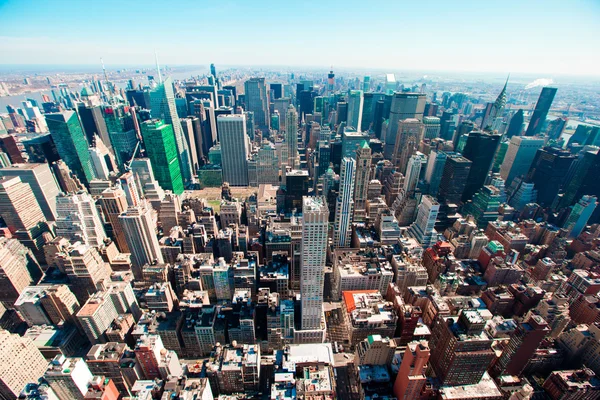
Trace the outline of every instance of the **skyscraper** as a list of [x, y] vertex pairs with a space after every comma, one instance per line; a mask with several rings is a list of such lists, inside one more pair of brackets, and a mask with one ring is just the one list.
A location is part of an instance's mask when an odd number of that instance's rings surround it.
[[447, 157], [446, 153], [442, 151], [435, 150], [430, 152], [428, 159], [427, 164], [425, 175], [425, 180], [428, 185], [428, 194], [437, 197]]
[[334, 239], [333, 241], [334, 247], [349, 247], [351, 236], [351, 228], [354, 204], [353, 197], [356, 168], [356, 161], [352, 158], [346, 157], [342, 159], [340, 177], [340, 188], [338, 197], [336, 203], [336, 207], [334, 227]]
[[102, 245], [106, 237], [101, 219], [94, 199], [87, 193], [82, 192], [78, 193], [60, 194], [57, 198], [57, 208], [56, 231], [57, 236], [65, 237], [73, 242], [80, 241], [84, 244], [97, 247]]
[[534, 111], [529, 123], [525, 136], [534, 136], [540, 133], [542, 126], [545, 121], [557, 91], [557, 89], [549, 87], [544, 87], [541, 92]]
[[438, 196], [439, 201], [448, 204], [453, 204], [457, 205], [460, 203], [467, 181], [472, 163], [472, 162], [461, 155], [457, 153], [448, 153], [444, 167], [439, 187]]
[[437, 240], [437, 233], [434, 228], [438, 213], [439, 213], [440, 205], [434, 198], [428, 195], [424, 195], [421, 199], [421, 202], [418, 207], [416, 221], [412, 224], [411, 224], [407, 232], [409, 236], [414, 238], [425, 248], [431, 247]]
[[463, 152], [463, 156], [472, 162], [467, 181], [462, 197], [463, 202], [468, 201], [484, 184], [493, 162], [495, 154], [501, 139], [501, 135], [482, 131], [471, 131], [468, 138]]
[[600, 171], [600, 151], [596, 148], [590, 148], [579, 153], [577, 158], [571, 165], [569, 172], [565, 177], [562, 189], [563, 194], [556, 208], [559, 209], [570, 206], [584, 195], [593, 195], [600, 198], [600, 180], [598, 176], [598, 171]]
[[513, 136], [510, 141], [509, 146], [500, 169], [500, 175], [505, 181], [506, 186], [510, 186], [514, 178], [524, 176], [528, 172], [532, 162], [537, 152], [544, 144], [544, 139], [535, 137], [531, 137]]
[[326, 259], [326, 250], [328, 239], [328, 225], [329, 211], [324, 197], [312, 197], [304, 196], [303, 201], [303, 217], [301, 251], [301, 278], [300, 282], [301, 298], [301, 330], [317, 329], [321, 328], [324, 276], [324, 270]]
[[363, 107], [363, 90], [351, 90], [348, 99], [348, 105], [347, 126], [355, 129], [359, 132], [361, 129]]
[[515, 136], [519, 136], [523, 133], [524, 117], [523, 109], [519, 109], [511, 118], [506, 132], [506, 137], [511, 138]]
[[438, 117], [428, 116], [423, 118], [424, 130], [424, 139], [433, 139], [439, 137], [441, 128], [440, 124], [440, 120]]
[[172, 126], [164, 123], [163, 121], [154, 119], [146, 121], [142, 124], [141, 129], [147, 154], [151, 162], [153, 172], [158, 182], [163, 189], [172, 191], [177, 194], [181, 194], [184, 189], [182, 174], [178, 157], [175, 135]]
[[287, 165], [293, 168], [296, 168], [297, 161], [298, 155], [298, 114], [294, 106], [290, 104], [286, 110], [285, 125], [285, 139], [287, 147], [288, 159], [283, 161], [287, 161]]
[[58, 113], [53, 113], [45, 115], [48, 126], [59, 154], [61, 158], [78, 178], [87, 185], [91, 180], [95, 178], [95, 175], [88, 149], [89, 144], [86, 138], [77, 115], [74, 111], [65, 111]]
[[400, 121], [398, 128], [395, 146], [392, 160], [393, 164], [397, 167], [399, 172], [405, 174], [409, 158], [415, 153], [423, 137], [423, 124], [417, 119], [411, 118]]
[[482, 120], [481, 129], [493, 129], [495, 125], [495, 121], [497, 118], [501, 118], [507, 101], [506, 94], [506, 90], [508, 82], [508, 77], [503, 88], [494, 103], [492, 103], [491, 108], [489, 114], [486, 114]]
[[106, 122], [104, 121], [102, 110], [100, 106], [95, 106], [81, 105], [77, 110], [81, 123], [83, 129], [86, 135], [86, 138], [89, 143], [93, 142], [96, 135], [99, 136], [102, 141], [109, 150], [112, 151], [112, 147], [109, 136]]
[[388, 159], [392, 157], [398, 131], [398, 126], [401, 121], [409, 118], [413, 118], [422, 121], [426, 100], [425, 94], [411, 93], [394, 93], [392, 100], [389, 116], [389, 122], [387, 131], [385, 135], [385, 143], [384, 156]]
[[0, 240], [0, 258], [3, 262], [0, 266], [0, 302], [12, 307], [14, 303], [25, 289], [28, 286], [37, 284], [42, 276], [42, 272], [38, 263], [30, 250], [25, 247], [17, 239], [8, 239], [3, 236]]
[[175, 103], [175, 99], [172, 82], [169, 76], [165, 81], [161, 83], [154, 89], [150, 92], [151, 102], [151, 109], [152, 117], [156, 119], [162, 119], [167, 124], [171, 125], [173, 130], [175, 142], [175, 149], [184, 184], [188, 184], [193, 180], [194, 176], [192, 169], [192, 164], [188, 146], [184, 136], [183, 129], [179, 120]]
[[128, 246], [131, 251], [131, 258], [133, 270], [136, 279], [141, 279], [141, 269], [145, 264], [164, 263], [156, 233], [155, 225], [152, 219], [152, 210], [146, 205], [132, 207], [118, 217], [123, 228]]
[[249, 154], [249, 139], [246, 133], [246, 117], [243, 115], [222, 115], [217, 118], [217, 122], [220, 139], [222, 155], [223, 181], [228, 183], [232, 186], [249, 186], [247, 162]]
[[88, 388], [88, 384], [92, 378], [92, 375], [83, 359], [66, 357], [61, 354], [55, 357], [48, 366], [46, 373], [44, 374], [44, 378], [49, 384], [52, 389], [59, 399], [66, 399], [83, 400]]
[[525, 180], [529, 183], [533, 183], [537, 192], [537, 202], [542, 206], [548, 207], [551, 206], [558, 192], [571, 165], [576, 157], [569, 152], [560, 148], [550, 147], [545, 147], [538, 150], [535, 156]]
[[569, 233], [569, 238], [576, 238], [584, 229], [598, 204], [597, 199], [595, 196], [584, 195], [572, 208], [563, 226]]
[[244, 83], [245, 93], [244, 92], [246, 107], [246, 111], [254, 112], [255, 122], [258, 128], [264, 131], [269, 130], [269, 103], [268, 94], [265, 81], [265, 78], [250, 78]]
[[366, 204], [368, 189], [368, 185], [370, 178], [371, 164], [372, 158], [371, 149], [365, 140], [357, 150], [356, 155], [356, 177], [354, 187], [354, 221], [363, 221], [366, 213]]
[[427, 379], [425, 373], [430, 354], [430, 350], [427, 341], [414, 341], [408, 343], [402, 359], [396, 380], [394, 383], [394, 395], [399, 400], [409, 400], [418, 398]]

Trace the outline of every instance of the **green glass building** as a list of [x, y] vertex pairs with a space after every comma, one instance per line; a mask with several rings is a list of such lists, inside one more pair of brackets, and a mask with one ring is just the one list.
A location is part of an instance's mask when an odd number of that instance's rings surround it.
[[165, 121], [153, 119], [144, 122], [141, 126], [141, 130], [146, 152], [150, 160], [155, 177], [162, 188], [166, 190], [170, 190], [176, 194], [181, 194], [184, 190], [184, 186], [182, 178], [174, 132], [172, 126], [163, 122]]
[[91, 180], [95, 178], [95, 174], [88, 149], [89, 145], [82, 127], [76, 112], [70, 110], [56, 113], [45, 114], [47, 125], [58, 152], [61, 158], [75, 175], [87, 186]]

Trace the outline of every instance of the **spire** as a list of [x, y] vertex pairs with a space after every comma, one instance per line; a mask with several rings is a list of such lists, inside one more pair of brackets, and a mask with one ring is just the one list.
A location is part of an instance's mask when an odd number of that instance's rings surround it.
[[162, 84], [162, 78], [159, 65], [156, 49], [155, 51], [155, 57], [156, 65], [158, 76], [159, 84]]
[[507, 99], [506, 98], [506, 93], [507, 85], [510, 77], [509, 73], [508, 76], [504, 86], [502, 90], [498, 96], [495, 102], [495, 106], [498, 111], [502, 110], [505, 107]]
[[107, 74], [103, 60], [102, 56], [100, 59], [102, 67], [105, 80], [108, 87], [109, 95], [109, 103], [112, 104], [113, 104], [114, 100], [114, 97], [115, 93], [113, 93], [113, 89], [111, 83], [109, 82]]

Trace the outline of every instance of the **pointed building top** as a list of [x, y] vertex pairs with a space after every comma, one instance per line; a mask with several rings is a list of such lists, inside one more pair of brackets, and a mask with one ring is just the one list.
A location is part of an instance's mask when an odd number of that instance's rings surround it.
[[156, 65], [158, 76], [159, 83], [161, 84], [163, 83], [160, 69], [158, 59], [156, 49], [155, 51], [155, 57]]

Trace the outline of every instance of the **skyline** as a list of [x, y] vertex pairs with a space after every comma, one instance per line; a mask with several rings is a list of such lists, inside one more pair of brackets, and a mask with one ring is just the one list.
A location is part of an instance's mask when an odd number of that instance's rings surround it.
[[[85, 5], [70, 1], [57, 1], [25, 8], [21, 2], [0, 0], [0, 13], [4, 18], [0, 33], [0, 48], [4, 64], [33, 65], [69, 64], [96, 65], [102, 56], [106, 65], [151, 65], [155, 48], [163, 65], [206, 65], [211, 64], [261, 66], [282, 64], [309, 67], [363, 68], [463, 72], [475, 71], [487, 73], [496, 72], [598, 76], [596, 65], [600, 62], [600, 54], [589, 50], [600, 48], [600, 27], [596, 22], [600, 13], [600, 3], [590, 0], [581, 0], [567, 4], [559, 1], [519, 3], [513, 0], [483, 7], [473, 0], [462, 3], [460, 8], [435, 0], [425, 8], [418, 4], [402, 4], [402, 16], [382, 11], [398, 5], [388, 1], [372, 2], [367, 10], [356, 1], [333, 1], [329, 7], [314, 8], [315, 3], [289, 4], [284, 10], [267, 0], [247, 4], [194, 2], [179, 2], [176, 7], [158, 9], [155, 1], [147, 2], [143, 9], [138, 7], [119, 8], [115, 0]], [[47, 23], [46, 15], [53, 15], [51, 24]], [[198, 18], [183, 18], [189, 14]], [[109, 30], [102, 24], [110, 24]]]

